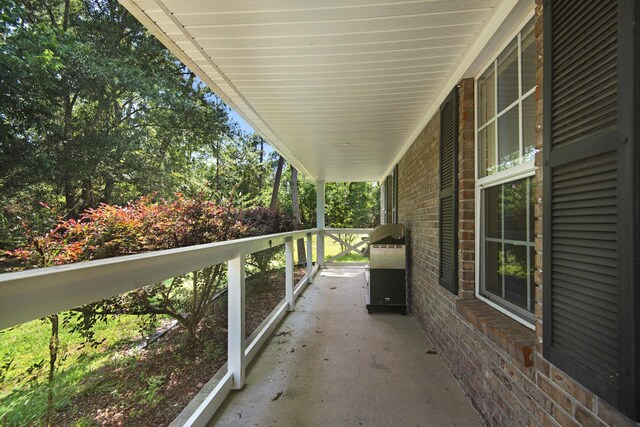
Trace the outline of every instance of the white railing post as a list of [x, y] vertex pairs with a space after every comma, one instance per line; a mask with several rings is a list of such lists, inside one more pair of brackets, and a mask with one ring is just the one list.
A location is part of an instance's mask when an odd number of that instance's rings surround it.
[[320, 268], [324, 268], [324, 239], [325, 217], [325, 181], [316, 181], [317, 191], [316, 212], [317, 216], [317, 228], [319, 229], [317, 237], [317, 262]]
[[313, 262], [312, 260], [313, 256], [312, 249], [313, 251], [312, 238], [312, 234], [308, 232], [306, 240], [306, 247], [307, 255], [306, 260], [307, 274], [306, 272], [307, 278], [307, 283], [309, 284], [313, 283]]
[[233, 380], [232, 389], [242, 389], [245, 384], [245, 342], [244, 338], [245, 330], [245, 256], [242, 255], [228, 261], [228, 291], [227, 295], [228, 303], [228, 370], [233, 376]]
[[294, 294], [294, 269], [293, 246], [293, 239], [288, 239], [290, 240], [285, 241], [285, 287], [286, 291], [285, 294], [286, 302], [288, 306], [288, 311], [294, 311], [294, 303], [295, 299]]

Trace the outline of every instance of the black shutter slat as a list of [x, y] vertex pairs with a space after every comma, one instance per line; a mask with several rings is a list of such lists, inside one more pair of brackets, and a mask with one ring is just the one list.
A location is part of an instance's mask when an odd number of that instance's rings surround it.
[[631, 144], [621, 142], [634, 134], [638, 119], [634, 115], [637, 72], [631, 65], [638, 54], [634, 24], [639, 8], [633, 0], [550, 0], [544, 8], [544, 103], [543, 126], [544, 137], [543, 226], [543, 354], [555, 365], [621, 411], [637, 420], [639, 403], [637, 358], [635, 353], [637, 336], [634, 292], [637, 287], [631, 278], [637, 278], [637, 267], [629, 255], [638, 239], [636, 224], [640, 223], [629, 202], [637, 198], [633, 191], [635, 168], [632, 160], [638, 157]]
[[[577, 2], [566, 10], [566, 14], [551, 15], [553, 29], [558, 29], [553, 38], [553, 59], [551, 63], [551, 82], [554, 89], [551, 94], [553, 107], [550, 112], [551, 116], [551, 143], [554, 148], [565, 146], [595, 135], [605, 133], [617, 127], [617, 9], [615, 0], [601, 1], [593, 1]], [[587, 27], [591, 31], [582, 31]]]
[[566, 246], [556, 242], [554, 249], [555, 253], [560, 254], [564, 252], [573, 254], [578, 255], [586, 255], [593, 258], [598, 258], [598, 260], [615, 259], [611, 257], [613, 255], [611, 251], [601, 247], [600, 245], [591, 247], [587, 247], [574, 245], [566, 245]]
[[569, 276], [577, 278], [578, 280], [574, 282], [577, 286], [582, 286], [582, 280], [590, 280], [598, 282], [604, 289], [607, 285], [613, 288], [613, 292], [617, 293], [616, 286], [617, 288], [617, 282], [616, 278], [607, 275], [579, 270], [572, 267], [565, 267], [560, 263], [556, 263], [553, 267], [553, 272], [563, 273]]
[[[552, 277], [554, 281], [562, 284], [565, 288], [572, 289], [582, 293], [600, 297], [607, 301], [616, 301], [616, 294], [615, 287], [608, 287], [602, 286], [602, 283], [597, 281], [583, 278], [578, 278], [569, 274], [564, 274], [561, 272], [555, 271]], [[581, 285], [575, 285], [577, 279]]]
[[439, 200], [440, 204], [439, 213], [440, 259], [439, 268], [440, 284], [454, 294], [457, 292], [457, 154], [458, 132], [458, 110], [457, 91], [455, 88], [440, 107], [440, 193]]
[[583, 248], [579, 247], [566, 247], [566, 251], [559, 250], [554, 246], [553, 256], [558, 259], [562, 259], [568, 261], [576, 263], [582, 263], [596, 266], [595, 271], [602, 271], [601, 267], [615, 269], [617, 268], [616, 259], [611, 251], [601, 251], [607, 254], [598, 256], [594, 255], [585, 255], [583, 252]]
[[[594, 225], [589, 225], [589, 233], [583, 233], [584, 227], [581, 223], [582, 227], [571, 227], [557, 228], [558, 231], [553, 233], [554, 239], [557, 244], [564, 245], [582, 246], [588, 248], [600, 248], [607, 249], [616, 248], [617, 246], [611, 239], [610, 234], [602, 233], [598, 235], [593, 232]], [[595, 231], [604, 231], [600, 229]]]

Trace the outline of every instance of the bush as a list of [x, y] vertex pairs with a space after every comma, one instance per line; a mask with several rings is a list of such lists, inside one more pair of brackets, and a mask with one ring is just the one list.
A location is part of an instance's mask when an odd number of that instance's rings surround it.
[[[240, 222], [246, 226], [246, 237], [257, 235], [262, 235], [290, 231], [294, 229], [293, 218], [280, 210], [260, 207], [239, 212], [238, 216]], [[271, 262], [277, 255], [279, 251], [279, 247], [273, 247], [262, 251], [253, 253], [248, 256], [248, 264], [257, 269], [259, 282], [263, 282], [269, 269]]]
[[[186, 198], [179, 193], [174, 201], [161, 200], [155, 201], [150, 197], [144, 197], [124, 207], [105, 205], [87, 211], [77, 220], [70, 219], [61, 221], [44, 236], [32, 238], [29, 244], [7, 254], [22, 261], [23, 268], [66, 264], [81, 261], [229, 240], [237, 238], [268, 234], [292, 230], [293, 226], [291, 218], [277, 210], [258, 208], [241, 211], [228, 206], [219, 206], [205, 198], [203, 194], [193, 198]], [[215, 307], [214, 298], [225, 282], [225, 270], [223, 265], [215, 265], [162, 282], [150, 285], [129, 293], [80, 308], [74, 311], [80, 330], [91, 340], [91, 328], [97, 320], [104, 320], [109, 315], [127, 314], [146, 315], [167, 315], [177, 320], [187, 331], [192, 340], [196, 339], [198, 325], [209, 310]], [[275, 252], [268, 251], [252, 256], [261, 273], [266, 271]]]

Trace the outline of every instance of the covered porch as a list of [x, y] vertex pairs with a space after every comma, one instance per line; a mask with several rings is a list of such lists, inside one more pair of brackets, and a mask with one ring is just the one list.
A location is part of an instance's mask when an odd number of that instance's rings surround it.
[[[210, 424], [223, 426], [248, 425], [291, 425], [320, 426], [343, 425], [384, 426], [397, 425], [428, 426], [452, 425], [461, 426], [482, 426], [483, 422], [448, 370], [415, 318], [394, 313], [376, 313], [368, 316], [364, 301], [366, 286], [363, 267], [329, 267], [318, 273], [313, 284], [306, 288], [296, 305], [272, 336], [253, 365], [248, 368], [244, 390], [230, 394]], [[186, 419], [178, 417], [173, 425], [182, 425]]]
[[[140, 22], [310, 181], [317, 183], [317, 228], [4, 275], [0, 280], [0, 327], [7, 327], [223, 262], [228, 270], [228, 325], [227, 362], [175, 420], [172, 425], [483, 425], [637, 425], [640, 390], [638, 355], [638, 258], [640, 205], [627, 205], [638, 195], [637, 100], [638, 29], [632, 18], [640, 15], [636, 2], [621, 0], [586, 2], [527, 0], [383, 1], [231, 1], [119, 0]], [[383, 222], [404, 222], [408, 231], [408, 290], [412, 315], [365, 313], [366, 285], [361, 267], [337, 268], [325, 262], [325, 182], [380, 181]], [[279, 245], [285, 245], [285, 297], [254, 335], [245, 338], [245, 257]], [[308, 255], [305, 278], [294, 284], [293, 242], [304, 238]], [[599, 28], [586, 36], [573, 28]]]

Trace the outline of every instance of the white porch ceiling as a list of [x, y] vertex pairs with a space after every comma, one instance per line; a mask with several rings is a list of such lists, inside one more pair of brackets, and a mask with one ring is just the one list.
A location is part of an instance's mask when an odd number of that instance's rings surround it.
[[445, 95], [461, 76], [460, 71], [479, 42], [486, 41], [500, 16], [500, 0], [269, 0], [120, 0], [124, 6], [290, 162], [310, 179], [330, 181], [373, 181], [381, 179], [406, 149], [435, 111]]

